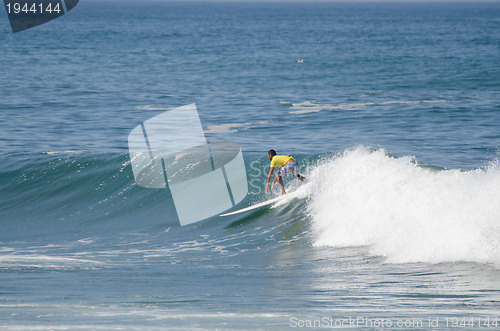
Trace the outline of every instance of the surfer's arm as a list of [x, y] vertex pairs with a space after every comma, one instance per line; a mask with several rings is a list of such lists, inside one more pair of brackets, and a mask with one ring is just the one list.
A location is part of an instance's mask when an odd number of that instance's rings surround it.
[[270, 191], [269, 190], [269, 185], [274, 171], [274, 167], [271, 167], [269, 173], [267, 180], [266, 188], [266, 192]]

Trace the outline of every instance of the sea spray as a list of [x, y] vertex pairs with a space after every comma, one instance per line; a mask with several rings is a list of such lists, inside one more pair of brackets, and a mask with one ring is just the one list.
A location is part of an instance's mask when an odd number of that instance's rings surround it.
[[396, 263], [423, 262], [433, 263], [461, 261], [500, 264], [500, 167], [496, 161], [483, 168], [469, 171], [451, 170], [441, 170], [420, 165], [411, 157], [391, 157], [384, 149], [370, 150], [364, 147], [358, 147], [321, 163], [309, 175], [312, 190], [308, 209], [315, 235], [313, 245], [338, 247], [359, 246], [368, 246], [370, 253], [386, 257], [387, 262]]

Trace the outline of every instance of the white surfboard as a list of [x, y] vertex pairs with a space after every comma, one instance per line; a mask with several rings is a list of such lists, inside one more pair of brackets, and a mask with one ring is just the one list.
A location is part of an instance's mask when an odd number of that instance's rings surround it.
[[238, 214], [256, 209], [275, 203], [282, 199], [286, 197], [288, 195], [281, 195], [279, 196], [274, 198], [260, 203], [255, 204], [245, 208], [234, 211], [229, 213], [222, 214], [219, 216], [228, 216]]

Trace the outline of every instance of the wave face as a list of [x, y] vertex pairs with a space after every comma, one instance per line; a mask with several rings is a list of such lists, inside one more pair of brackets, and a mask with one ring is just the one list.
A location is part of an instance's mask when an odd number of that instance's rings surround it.
[[493, 162], [484, 168], [470, 171], [436, 169], [420, 165], [410, 157], [394, 158], [382, 149], [375, 150], [359, 147], [322, 162], [309, 175], [312, 182], [308, 210], [315, 235], [314, 246], [346, 247], [353, 246], [368, 246], [370, 253], [386, 257], [387, 262], [396, 263], [423, 262], [435, 263], [461, 261], [500, 264], [500, 167], [498, 162]]
[[121, 154], [58, 151], [54, 152], [10, 155], [2, 165], [0, 172], [0, 215], [2, 230], [0, 234], [0, 240], [22, 239], [29, 237], [43, 239], [77, 238], [99, 234], [148, 228], [153, 225], [176, 224], [177, 218], [169, 203], [169, 195], [166, 190], [142, 189], [135, 184], [128, 155]]
[[[0, 175], [0, 217], [2, 221], [1, 241], [36, 239], [44, 241], [77, 240], [82, 238], [120, 233], [156, 233], [159, 229], [174, 228], [178, 234], [186, 232], [187, 237], [210, 233], [218, 236], [226, 230], [244, 225], [247, 230], [253, 229], [260, 246], [267, 246], [266, 234], [258, 235], [262, 225], [268, 231], [284, 232], [283, 237], [299, 239], [303, 244], [315, 247], [367, 247], [370, 254], [384, 257], [388, 263], [428, 262], [433, 263], [461, 261], [500, 264], [500, 165], [496, 160], [483, 168], [469, 171], [449, 170], [418, 164], [413, 157], [393, 157], [384, 150], [358, 147], [336, 155], [295, 155], [301, 165], [301, 172], [309, 178], [306, 184], [298, 186], [298, 180], [285, 179], [288, 191], [297, 190], [289, 199], [285, 199], [272, 208], [265, 208], [254, 213], [227, 218], [214, 217], [189, 227], [180, 227], [170, 193], [163, 189], [144, 189], [135, 184], [128, 155], [118, 154], [96, 154], [80, 152], [55, 152], [11, 157], [12, 162], [4, 163]], [[269, 161], [260, 154], [245, 154], [249, 184], [249, 195], [238, 208], [268, 199], [264, 191]], [[295, 224], [291, 229], [290, 220]]]

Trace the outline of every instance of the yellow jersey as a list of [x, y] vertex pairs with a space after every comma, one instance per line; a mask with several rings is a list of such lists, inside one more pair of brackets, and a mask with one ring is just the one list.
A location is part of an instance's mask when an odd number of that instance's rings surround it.
[[283, 155], [280, 156], [276, 155], [272, 158], [270, 166], [273, 168], [277, 166], [280, 168], [284, 166], [289, 160], [293, 158], [294, 157]]

